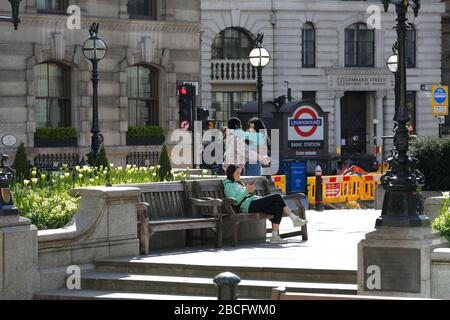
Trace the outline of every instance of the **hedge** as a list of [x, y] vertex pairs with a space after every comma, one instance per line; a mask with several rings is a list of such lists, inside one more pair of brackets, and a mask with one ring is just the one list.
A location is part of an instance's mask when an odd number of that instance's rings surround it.
[[412, 144], [411, 154], [419, 160], [418, 167], [419, 171], [425, 176], [425, 184], [423, 190], [446, 191], [450, 190], [450, 137], [441, 138], [435, 137], [420, 137]]
[[70, 139], [77, 138], [76, 128], [66, 127], [61, 127], [59, 128], [37, 128], [35, 134], [35, 138], [40, 139]]
[[128, 136], [133, 137], [164, 137], [164, 133], [163, 129], [159, 126], [130, 126], [128, 129]]

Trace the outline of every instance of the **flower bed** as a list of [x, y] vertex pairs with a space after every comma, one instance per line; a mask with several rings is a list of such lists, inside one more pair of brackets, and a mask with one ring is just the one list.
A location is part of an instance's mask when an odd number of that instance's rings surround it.
[[[63, 227], [70, 221], [77, 211], [80, 201], [79, 197], [72, 197], [69, 193], [70, 190], [78, 187], [133, 184], [137, 184], [157, 182], [161, 182], [158, 174], [159, 166], [153, 167], [139, 167], [129, 165], [125, 167], [115, 167], [112, 164], [108, 167], [77, 167], [71, 171], [66, 164], [59, 171], [51, 173], [33, 168], [30, 175], [32, 179], [19, 182], [15, 182], [12, 187], [14, 202], [20, 211], [22, 216], [31, 220], [34, 225], [40, 230], [49, 229], [55, 229]], [[175, 179], [179, 181], [189, 179], [191, 171], [176, 173], [172, 170], [167, 180], [174, 181]]]
[[442, 236], [446, 237], [450, 242], [450, 193], [448, 192], [443, 193], [443, 194], [446, 200], [444, 206], [443, 206], [441, 215], [438, 217], [436, 219], [433, 223], [433, 228], [441, 232]]

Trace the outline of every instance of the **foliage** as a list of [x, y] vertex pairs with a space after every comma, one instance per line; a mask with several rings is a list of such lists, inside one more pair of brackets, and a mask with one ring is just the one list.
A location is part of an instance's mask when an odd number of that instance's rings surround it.
[[131, 137], [151, 137], [164, 138], [164, 133], [163, 129], [159, 126], [130, 126], [128, 129], [128, 136]]
[[447, 192], [443, 194], [446, 199], [445, 203], [443, 207], [441, 215], [433, 222], [433, 228], [441, 232], [442, 236], [446, 237], [450, 242], [450, 197], [448, 192]]
[[19, 146], [13, 163], [12, 167], [15, 171], [15, 175], [14, 176], [17, 181], [22, 181], [25, 179], [29, 179], [30, 170], [27, 158], [26, 150], [23, 141]]
[[425, 177], [425, 185], [423, 190], [445, 191], [450, 190], [450, 166], [448, 165], [450, 162], [450, 137], [443, 138], [433, 137], [423, 137], [418, 139], [413, 143], [411, 153], [419, 160], [418, 169]]
[[168, 180], [170, 176], [172, 169], [166, 143], [165, 145], [164, 143], [161, 153], [159, 161], [159, 169], [158, 174], [160, 179], [163, 180]]
[[76, 128], [66, 127], [59, 127], [57, 128], [37, 128], [35, 134], [35, 138], [40, 139], [59, 139], [66, 140], [70, 139], [77, 138]]
[[88, 155], [87, 153], [87, 161], [90, 166], [97, 167], [103, 166], [104, 167], [108, 167], [109, 163], [108, 159], [107, 158], [106, 151], [104, 145], [102, 145], [99, 151], [99, 155], [97, 159], [95, 161], [94, 158], [92, 150]]
[[[63, 165], [57, 172], [50, 172], [33, 168], [30, 173], [30, 178], [13, 184], [11, 189], [13, 193], [14, 202], [20, 211], [22, 216], [30, 219], [40, 230], [47, 229], [61, 228], [69, 222], [77, 211], [80, 200], [78, 197], [72, 197], [69, 193], [70, 190], [81, 187], [96, 186], [105, 186], [108, 182], [113, 185], [134, 184], [160, 182], [164, 179], [159, 179], [160, 166], [152, 167], [140, 167], [128, 165], [125, 167], [116, 167], [112, 164], [105, 166], [91, 167], [87, 166], [83, 167], [78, 166], [71, 170], [67, 165]], [[179, 180], [185, 180], [189, 175], [182, 173], [175, 174], [171, 169], [166, 175], [166, 181]]]

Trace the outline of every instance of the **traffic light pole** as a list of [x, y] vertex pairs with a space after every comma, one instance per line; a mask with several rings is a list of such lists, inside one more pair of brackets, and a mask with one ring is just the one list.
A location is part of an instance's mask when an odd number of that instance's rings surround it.
[[191, 123], [192, 133], [192, 137], [191, 135], [192, 143], [192, 168], [194, 169], [196, 168], [195, 159], [196, 152], [195, 143], [196, 125], [197, 117], [196, 98], [195, 100], [196, 94], [196, 88], [195, 86], [191, 86], [191, 91], [190, 89], [191, 95], [191, 119], [192, 125]]

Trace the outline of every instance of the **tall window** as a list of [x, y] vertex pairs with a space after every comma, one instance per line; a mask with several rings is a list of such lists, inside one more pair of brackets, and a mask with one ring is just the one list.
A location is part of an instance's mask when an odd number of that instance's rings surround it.
[[304, 24], [302, 32], [302, 67], [315, 67], [315, 31], [314, 27], [312, 23], [309, 22]]
[[223, 128], [227, 123], [230, 118], [237, 115], [236, 112], [240, 110], [243, 106], [249, 102], [256, 100], [256, 92], [252, 91], [244, 91], [240, 92], [212, 92], [212, 106], [215, 110], [215, 114], [211, 115], [217, 120], [218, 124], [218, 128]]
[[416, 117], [416, 92], [414, 91], [408, 91], [407, 94], [407, 99], [406, 103], [410, 114], [410, 124], [414, 133], [417, 133], [417, 129], [416, 124], [417, 126]]
[[128, 13], [131, 19], [156, 19], [157, 15], [156, 0], [129, 0], [128, 3]]
[[71, 127], [70, 96], [70, 83], [69, 79], [70, 71], [67, 67], [54, 63], [43, 63], [35, 66], [34, 69], [36, 89], [36, 95], [35, 99], [36, 103], [36, 119], [37, 127]]
[[68, 6], [68, 0], [36, 0], [36, 5], [38, 12], [43, 13], [66, 13]]
[[246, 32], [241, 29], [237, 28], [229, 28], [224, 30], [214, 39], [212, 47], [212, 59], [247, 59], [250, 52], [253, 47], [253, 42], [251, 37]]
[[374, 30], [368, 29], [366, 25], [361, 23], [357, 23], [350, 26], [345, 30], [345, 67], [374, 67]]
[[406, 32], [406, 56], [407, 68], [415, 68], [416, 66], [416, 32], [413, 26], [411, 26], [411, 29]]
[[146, 66], [133, 66], [128, 69], [128, 76], [129, 118], [129, 125], [159, 125], [158, 80], [158, 70], [154, 68]]

